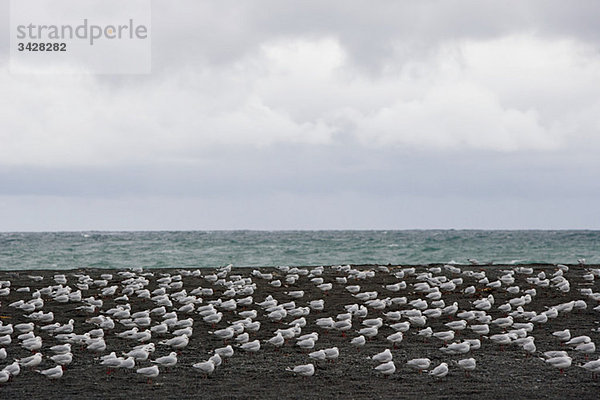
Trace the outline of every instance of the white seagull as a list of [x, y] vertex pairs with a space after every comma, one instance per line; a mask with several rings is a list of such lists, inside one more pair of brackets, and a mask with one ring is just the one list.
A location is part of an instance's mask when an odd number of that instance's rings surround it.
[[52, 368], [40, 371], [37, 371], [41, 374], [45, 376], [49, 379], [57, 379], [63, 376], [63, 370], [61, 365], [58, 365]]
[[394, 362], [390, 360], [390, 361], [382, 363], [374, 368], [375, 370], [384, 375], [389, 375], [393, 374], [396, 370], [396, 368]]
[[383, 363], [388, 362], [392, 360], [393, 356], [390, 350], [388, 349], [387, 349], [371, 357], [372, 360], [378, 362]]
[[436, 367], [431, 371], [430, 370], [429, 374], [436, 377], [445, 377], [448, 373], [448, 367], [447, 363], [443, 362]]
[[315, 369], [313, 364], [307, 364], [303, 365], [299, 365], [292, 368], [286, 368], [287, 371], [290, 371], [295, 373], [301, 376], [313, 376], [315, 372]]

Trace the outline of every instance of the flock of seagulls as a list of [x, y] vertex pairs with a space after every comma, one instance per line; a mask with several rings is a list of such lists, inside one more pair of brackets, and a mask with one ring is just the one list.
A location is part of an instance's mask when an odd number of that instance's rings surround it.
[[[554, 348], [538, 349], [535, 338], [548, 333], [545, 327], [589, 308], [600, 312], [600, 294], [595, 283], [600, 271], [582, 263], [569, 275], [569, 267], [497, 266], [486, 268], [463, 267], [452, 264], [416, 267], [388, 266], [355, 267], [343, 266], [302, 268], [285, 266], [265, 269], [232, 269], [231, 265], [213, 270], [189, 270], [155, 271], [138, 268], [111, 273], [78, 271], [44, 276], [31, 273], [21, 274], [16, 285], [4, 274], [0, 284], [0, 386], [24, 373], [38, 373], [49, 379], [59, 379], [70, 372], [69, 367], [79, 357], [89, 357], [109, 375], [131, 370], [149, 381], [181, 363], [182, 353], [200, 377], [211, 376], [233, 356], [248, 357], [265, 350], [274, 358], [283, 348], [292, 349], [304, 359], [303, 363], [287, 366], [284, 373], [307, 377], [318, 374], [323, 365], [334, 364], [341, 358], [357, 354], [374, 373], [385, 377], [400, 373], [425, 373], [434, 378], [444, 378], [454, 369], [468, 375], [477, 371], [479, 355], [485, 353], [484, 347], [502, 351], [516, 347], [526, 358], [539, 359], [537, 368], [555, 368], [561, 372], [573, 366], [600, 373], [600, 360], [589, 360], [596, 352], [594, 337], [599, 330], [574, 326], [550, 332]], [[409, 359], [401, 349], [406, 339], [423, 343], [435, 343], [437, 350]], [[374, 354], [362, 354], [361, 349], [370, 343], [384, 343], [384, 349]], [[202, 351], [190, 351], [188, 347], [193, 337], [205, 344]], [[542, 292], [556, 301], [548, 304], [536, 303], [536, 297]], [[54, 311], [63, 316], [72, 316], [67, 320], [55, 320]], [[561, 301], [568, 292], [571, 300]]]

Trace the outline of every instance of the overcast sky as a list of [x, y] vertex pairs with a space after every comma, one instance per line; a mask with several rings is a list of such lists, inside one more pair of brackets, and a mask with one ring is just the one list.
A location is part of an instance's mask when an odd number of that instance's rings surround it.
[[600, 229], [600, 3], [596, 1], [416, 1], [255, 1], [155, 0], [152, 9], [152, 75], [11, 75], [8, 71], [8, 0], [0, 2], [0, 231], [200, 229], [397, 229], [420, 228], [549, 229]]

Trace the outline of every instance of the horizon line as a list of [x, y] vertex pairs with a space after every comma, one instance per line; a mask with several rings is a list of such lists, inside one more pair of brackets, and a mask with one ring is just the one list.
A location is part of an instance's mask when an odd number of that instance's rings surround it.
[[586, 228], [555, 228], [551, 229], [543, 228], [393, 228], [389, 229], [379, 228], [372, 228], [362, 229], [358, 228], [342, 229], [267, 229], [238, 228], [234, 229], [117, 229], [113, 230], [103, 229], [88, 229], [58, 230], [54, 231], [48, 230], [14, 230], [0, 231], [0, 234], [33, 233], [139, 233], [162, 232], [267, 232], [391, 232], [430, 231], [486, 231], [499, 232], [503, 231], [512, 232], [533, 232], [537, 231], [548, 232], [564, 232], [568, 231], [587, 232], [599, 232], [600, 228], [596, 229]]

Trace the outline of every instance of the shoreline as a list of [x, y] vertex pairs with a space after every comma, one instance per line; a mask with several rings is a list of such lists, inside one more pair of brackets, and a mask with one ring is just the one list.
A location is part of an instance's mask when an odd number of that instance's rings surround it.
[[[442, 267], [446, 265], [450, 265], [459, 268], [492, 268], [496, 267], [509, 268], [519, 267], [546, 268], [555, 268], [559, 265], [564, 265], [570, 268], [600, 268], [600, 264], [553, 263], [552, 262], [515, 264], [490, 263], [470, 264], [433, 262], [425, 264], [406, 264], [384, 263], [358, 263], [336, 264], [325, 265], [321, 264], [307, 265], [285, 265], [291, 268], [303, 268], [310, 269], [323, 267], [324, 268], [331, 268], [337, 266], [349, 266], [353, 268], [376, 268], [382, 266], [394, 268], [421, 268]], [[183, 266], [163, 267], [152, 267], [148, 268], [144, 267], [114, 268], [86, 267], [81, 267], [65, 269], [48, 268], [40, 269], [0, 269], [0, 274], [5, 273], [26, 272], [31, 273], [38, 272], [57, 273], [79, 271], [104, 271], [102, 272], [133, 270], [141, 268], [145, 272], [167, 271], [171, 272], [179, 270], [185, 270], [192, 271], [197, 269], [203, 271], [216, 271], [227, 266], [231, 265], [232, 270], [246, 271], [250, 269], [267, 270], [277, 270], [280, 266], [269, 265], [267, 266], [239, 266], [228, 264], [226, 265], [204, 267], [187, 267]]]

